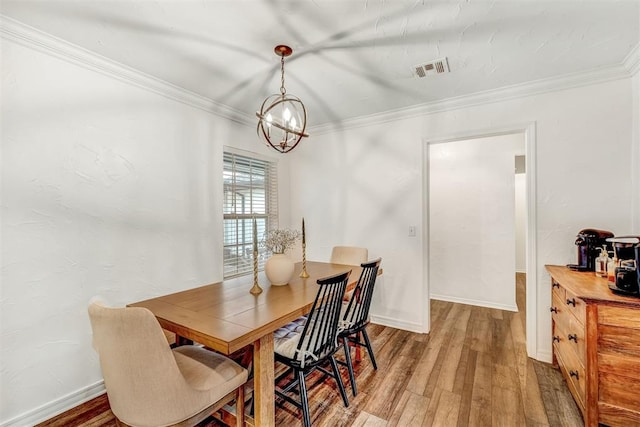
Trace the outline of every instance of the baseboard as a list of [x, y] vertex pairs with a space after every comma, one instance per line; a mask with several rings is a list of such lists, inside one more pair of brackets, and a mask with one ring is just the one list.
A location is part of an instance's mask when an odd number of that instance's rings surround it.
[[0, 427], [22, 427], [34, 425], [52, 418], [66, 411], [84, 403], [106, 392], [103, 379], [93, 384], [71, 393], [11, 419], [0, 422]]
[[552, 352], [547, 350], [543, 351], [538, 350], [536, 356], [536, 360], [537, 360], [541, 362], [552, 363], [553, 358], [552, 353]]
[[394, 328], [408, 331], [418, 333], [424, 333], [424, 328], [422, 324], [412, 322], [408, 322], [394, 318], [384, 316], [372, 315], [371, 314], [370, 319], [371, 323]]
[[478, 306], [495, 309], [517, 312], [518, 310], [516, 305], [508, 305], [498, 304], [490, 302], [485, 301], [462, 298], [454, 297], [446, 295], [430, 294], [430, 298], [432, 299], [444, 301], [464, 304]]

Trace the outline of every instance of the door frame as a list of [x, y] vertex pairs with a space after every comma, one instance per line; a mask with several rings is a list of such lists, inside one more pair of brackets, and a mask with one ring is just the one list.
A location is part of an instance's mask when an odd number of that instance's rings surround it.
[[501, 127], [485, 129], [468, 130], [453, 134], [447, 134], [440, 137], [433, 137], [423, 138], [423, 211], [422, 226], [423, 234], [422, 238], [423, 246], [423, 276], [424, 280], [423, 293], [426, 297], [423, 321], [425, 328], [424, 332], [430, 332], [430, 286], [429, 261], [430, 257], [429, 202], [429, 145], [435, 144], [513, 134], [523, 134], [525, 143], [526, 191], [527, 214], [526, 241], [527, 252], [526, 257], [526, 345], [528, 356], [538, 360], [538, 297], [537, 274], [538, 270], [537, 261], [537, 240], [536, 227], [537, 223], [536, 184], [536, 122], [529, 122]]

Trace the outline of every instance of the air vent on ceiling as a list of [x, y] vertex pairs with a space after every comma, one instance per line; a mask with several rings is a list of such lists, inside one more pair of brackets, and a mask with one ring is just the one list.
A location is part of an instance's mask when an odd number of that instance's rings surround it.
[[412, 71], [413, 75], [417, 78], [423, 78], [428, 76], [450, 72], [447, 57], [443, 58], [437, 59], [430, 62], [416, 65], [412, 67]]

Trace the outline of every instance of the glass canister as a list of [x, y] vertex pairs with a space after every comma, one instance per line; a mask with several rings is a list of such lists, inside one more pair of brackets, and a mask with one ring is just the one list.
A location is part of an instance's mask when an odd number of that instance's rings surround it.
[[600, 254], [595, 260], [595, 272], [596, 276], [601, 277], [607, 277], [607, 270], [609, 259], [607, 251], [606, 246], [603, 246], [603, 249], [600, 250]]

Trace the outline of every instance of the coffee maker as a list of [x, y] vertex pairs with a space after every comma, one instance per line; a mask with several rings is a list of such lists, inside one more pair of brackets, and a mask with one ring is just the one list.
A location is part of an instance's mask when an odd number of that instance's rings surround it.
[[599, 256], [600, 250], [605, 245], [608, 251], [612, 249], [612, 244], [605, 239], [611, 238], [615, 235], [609, 231], [594, 229], [584, 229], [579, 231], [576, 237], [575, 245], [577, 246], [578, 260], [577, 264], [570, 264], [566, 266], [572, 270], [583, 271], [595, 271], [595, 259]]
[[620, 264], [615, 270], [615, 284], [610, 282], [609, 287], [614, 291], [627, 295], [636, 296], [640, 296], [640, 236], [622, 236], [613, 238], [606, 239], [613, 244], [614, 249], [614, 253]]

